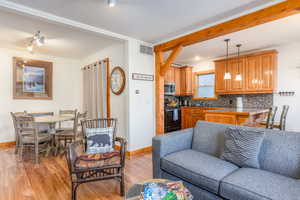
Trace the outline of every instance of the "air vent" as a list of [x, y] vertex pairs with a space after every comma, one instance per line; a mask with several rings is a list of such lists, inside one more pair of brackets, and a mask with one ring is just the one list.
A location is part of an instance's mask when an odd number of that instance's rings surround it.
[[146, 46], [142, 45], [140, 45], [140, 53], [146, 54], [149, 55], [153, 55], [153, 48], [151, 47]]

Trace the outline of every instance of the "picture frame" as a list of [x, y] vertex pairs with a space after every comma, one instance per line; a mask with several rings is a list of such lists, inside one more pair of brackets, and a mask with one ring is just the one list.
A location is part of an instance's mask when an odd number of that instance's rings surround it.
[[44, 100], [53, 100], [52, 86], [52, 82], [53, 64], [52, 62], [37, 60], [18, 57], [13, 57], [13, 99], [21, 99]]
[[149, 74], [134, 73], [132, 73], [132, 79], [134, 80], [149, 81], [154, 81], [154, 76]]

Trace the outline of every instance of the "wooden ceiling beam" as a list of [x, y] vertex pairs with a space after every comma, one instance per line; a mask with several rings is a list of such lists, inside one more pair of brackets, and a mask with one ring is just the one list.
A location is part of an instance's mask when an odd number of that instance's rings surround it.
[[163, 76], [174, 61], [178, 55], [181, 51], [183, 47], [182, 45], [178, 45], [178, 46], [174, 48], [172, 52], [169, 56], [165, 63], [166, 64], [163, 64], [160, 71], [160, 75]]
[[300, 13], [300, 0], [288, 0], [283, 2], [260, 10], [237, 18], [214, 26], [204, 29], [170, 41], [168, 42], [157, 45], [154, 48], [155, 52], [164, 51], [162, 52], [168, 51], [175, 48], [179, 45], [186, 46], [218, 37], [235, 32], [239, 31], [259, 25], [286, 17], [295, 14]]

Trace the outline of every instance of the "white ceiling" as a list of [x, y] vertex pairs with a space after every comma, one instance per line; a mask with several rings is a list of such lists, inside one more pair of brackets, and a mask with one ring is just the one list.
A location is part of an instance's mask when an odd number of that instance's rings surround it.
[[193, 30], [197, 30], [204, 26], [251, 11], [272, 4], [277, 3], [284, 0], [193, 0], [120, 0], [115, 8], [108, 8], [105, 0], [50, 0], [46, 1], [42, 0], [9, 0], [9, 1], [59, 16], [97, 27], [152, 43], [156, 43], [163, 40], [169, 39], [175, 36], [189, 32]]
[[0, 48], [9, 48], [19, 50], [26, 50], [26, 45], [28, 44], [29, 40], [37, 30], [40, 30], [42, 34], [46, 36], [46, 45], [43, 46], [36, 49], [35, 53], [56, 56], [77, 59], [81, 59], [87, 56], [111, 45], [122, 42], [106, 36], [102, 36], [98, 34], [69, 27], [58, 24], [50, 23], [44, 20], [42, 21], [36, 18], [21, 15], [1, 10], [0, 13]]
[[281, 45], [296, 42], [300, 42], [300, 14], [296, 15], [290, 16], [282, 19], [248, 29], [210, 40], [186, 47], [182, 51], [177, 58], [175, 62], [183, 64], [193, 64], [200, 63], [194, 59], [197, 55], [201, 58], [200, 62], [213, 58], [217, 58], [225, 56], [226, 52], [226, 43], [223, 41], [228, 38], [231, 39], [230, 46], [230, 53], [235, 55], [237, 51], [236, 44], [242, 44], [241, 51], [245, 52], [249, 51], [253, 51], [261, 49], [275, 48]]

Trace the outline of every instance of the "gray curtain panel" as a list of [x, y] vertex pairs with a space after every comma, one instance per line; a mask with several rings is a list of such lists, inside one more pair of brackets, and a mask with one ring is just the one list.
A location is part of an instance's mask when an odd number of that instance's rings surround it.
[[102, 61], [83, 67], [83, 109], [88, 112], [88, 118], [107, 118], [108, 114], [107, 113], [108, 98], [107, 97], [107, 82], [110, 80], [107, 80], [107, 63]]

